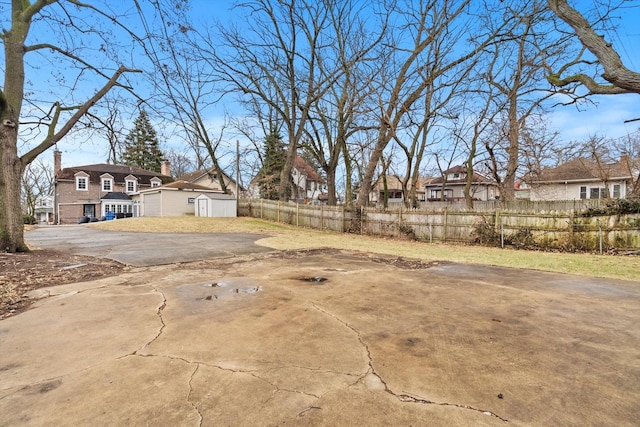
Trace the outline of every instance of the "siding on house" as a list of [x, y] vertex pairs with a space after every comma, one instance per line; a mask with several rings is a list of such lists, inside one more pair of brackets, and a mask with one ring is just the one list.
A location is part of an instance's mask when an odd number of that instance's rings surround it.
[[530, 201], [564, 200], [595, 199], [608, 197], [615, 198], [625, 198], [630, 191], [634, 177], [627, 156], [622, 156], [619, 162], [609, 163], [597, 163], [587, 159], [579, 158], [571, 160], [554, 168], [546, 168], [537, 176], [528, 176], [523, 179], [529, 191]]

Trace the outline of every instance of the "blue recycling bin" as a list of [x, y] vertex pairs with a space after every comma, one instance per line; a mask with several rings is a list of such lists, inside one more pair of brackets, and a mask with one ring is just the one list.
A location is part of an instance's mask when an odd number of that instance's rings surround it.
[[105, 216], [105, 219], [108, 220], [112, 220], [116, 218], [116, 216], [114, 212], [107, 212]]

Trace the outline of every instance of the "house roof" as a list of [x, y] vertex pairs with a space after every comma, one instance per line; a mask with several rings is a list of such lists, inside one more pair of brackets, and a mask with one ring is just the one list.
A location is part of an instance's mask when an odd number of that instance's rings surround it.
[[[217, 174], [218, 170], [215, 168], [208, 169], [203, 169], [197, 170], [193, 172], [188, 173], [180, 177], [179, 180], [190, 182], [195, 181], [207, 175], [213, 174]], [[219, 172], [230, 180], [236, 182], [228, 175], [223, 171]]]
[[[449, 185], [461, 185], [466, 184], [466, 179], [467, 169], [463, 166], [456, 166], [444, 171], [440, 177], [434, 177], [425, 179], [424, 184], [426, 186], [442, 185], [445, 181], [444, 176], [457, 173], [461, 176], [456, 179], [446, 179], [446, 184]], [[472, 184], [479, 185], [477, 184], [496, 185], [498, 184], [492, 179], [474, 170], [473, 175]]]
[[302, 174], [305, 175], [308, 181], [313, 181], [321, 183], [325, 182], [324, 180], [318, 173], [305, 159], [301, 157], [296, 155], [293, 166], [295, 168]]
[[222, 194], [221, 190], [215, 190], [209, 187], [202, 185], [180, 180], [181, 181], [176, 181], [165, 184], [159, 187], [155, 187], [140, 191], [142, 193], [147, 193], [160, 190], [178, 190], [197, 191], [201, 191], [209, 193], [217, 193]]
[[110, 192], [101, 198], [103, 200], [131, 200], [131, 197], [127, 194], [123, 192]]
[[151, 178], [158, 177], [164, 183], [168, 183], [173, 181], [172, 177], [158, 173], [159, 172], [150, 171], [137, 167], [107, 164], [98, 164], [84, 165], [64, 168], [59, 171], [56, 176], [56, 180], [74, 180], [77, 172], [86, 172], [89, 176], [89, 181], [95, 183], [99, 183], [101, 175], [107, 173], [113, 176], [115, 182], [124, 182], [127, 176], [132, 175], [138, 178], [138, 183], [150, 185]]
[[621, 162], [604, 164], [599, 164], [593, 161], [582, 158], [576, 158], [554, 168], [544, 168], [539, 176], [530, 178], [530, 182], [553, 182], [603, 180], [604, 177], [608, 180], [615, 179], [627, 179], [632, 178], [627, 166]]

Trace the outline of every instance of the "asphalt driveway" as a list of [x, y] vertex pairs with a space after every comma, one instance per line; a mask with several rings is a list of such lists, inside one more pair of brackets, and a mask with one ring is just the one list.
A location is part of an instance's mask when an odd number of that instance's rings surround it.
[[0, 426], [221, 426], [325, 425], [330, 426], [502, 426], [506, 425], [563, 426], [637, 426], [640, 413], [640, 283], [444, 262], [427, 265], [369, 254], [332, 250], [254, 254], [253, 235], [218, 245], [218, 234], [196, 238], [116, 234], [78, 227], [29, 231], [29, 243], [110, 257], [118, 251], [113, 245], [132, 245], [143, 251], [143, 240], [154, 254], [173, 241], [195, 242], [197, 249], [185, 244], [185, 251], [202, 259], [200, 244], [211, 243], [210, 254], [223, 256], [205, 262], [132, 267], [118, 276], [38, 290], [43, 297], [31, 310], [0, 321]]
[[66, 250], [75, 254], [107, 258], [132, 266], [150, 266], [242, 255], [271, 251], [271, 249], [256, 245], [255, 241], [267, 236], [248, 234], [149, 233], [133, 233], [101, 230], [82, 224], [83, 225], [41, 226], [25, 233], [25, 237], [29, 246], [34, 248]]

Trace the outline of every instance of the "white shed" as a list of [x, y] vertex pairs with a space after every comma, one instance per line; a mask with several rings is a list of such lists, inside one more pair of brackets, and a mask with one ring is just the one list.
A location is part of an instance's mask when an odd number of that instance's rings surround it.
[[208, 217], [237, 217], [237, 206], [235, 197], [232, 195], [221, 193], [207, 193], [199, 195], [195, 199], [195, 216]]

